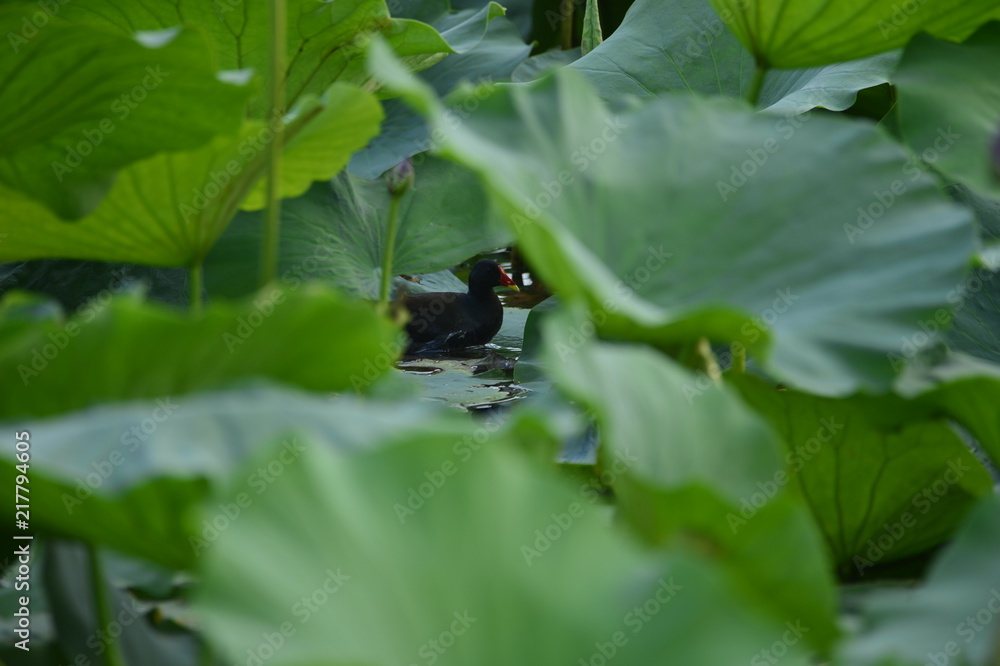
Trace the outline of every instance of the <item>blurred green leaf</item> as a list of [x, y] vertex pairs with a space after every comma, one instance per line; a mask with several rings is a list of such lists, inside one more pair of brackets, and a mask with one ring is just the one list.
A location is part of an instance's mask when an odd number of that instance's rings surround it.
[[[993, 363], [1000, 364], [1000, 272], [983, 269], [979, 269], [970, 275], [956, 296], [958, 300], [946, 337], [947, 342], [952, 349], [969, 354]], [[935, 321], [927, 322], [926, 326], [933, 334], [942, 329], [947, 322]]]
[[[480, 430], [467, 427], [464, 439], [447, 430], [399, 440], [395, 445], [352, 455], [334, 455], [311, 446], [302, 463], [279, 477], [255, 507], [223, 534], [209, 556], [198, 605], [209, 635], [228, 659], [244, 659], [280, 642], [271, 659], [276, 665], [331, 662], [404, 664], [431, 661], [441, 664], [565, 664], [613, 657], [622, 665], [658, 663], [669, 659], [694, 666], [744, 662], [791, 630], [753, 615], [715, 568], [680, 551], [660, 556], [644, 554], [603, 524], [597, 508], [508, 448], [501, 432], [476, 447]], [[806, 664], [801, 644], [788, 646], [787, 663]], [[710, 639], [720, 625], [727, 627], [726, 641]]]
[[[285, 290], [272, 285], [239, 303], [213, 303], [201, 317], [192, 318], [174, 309], [141, 301], [137, 297], [105, 295], [84, 307], [62, 325], [46, 320], [27, 328], [15, 321], [17, 335], [9, 339], [3, 332], [7, 319], [0, 310], [0, 383], [17, 388], [0, 405], [0, 418], [45, 416], [119, 400], [176, 396], [252, 377], [267, 377], [315, 391], [355, 389], [366, 385], [365, 372], [380, 376], [399, 352], [396, 327], [376, 314], [370, 304], [347, 300], [344, 296], [316, 285], [290, 286]], [[387, 362], [375, 370], [368, 370], [378, 357], [387, 357]]]
[[[560, 389], [595, 413], [603, 443], [601, 480], [614, 486], [622, 516], [649, 541], [663, 544], [690, 537], [712, 558], [726, 563], [741, 586], [779, 619], [798, 617], [812, 629], [807, 641], [826, 652], [837, 635], [834, 588], [821, 537], [800, 499], [790, 500], [785, 491], [788, 480], [777, 436], [765, 422], [742, 404], [736, 394], [707, 378], [685, 371], [647, 346], [588, 343], [585, 320], [563, 317], [546, 321], [545, 367]], [[795, 564], [773, 558], [774, 550], [796, 553]]]
[[[103, 567], [95, 570], [90, 557], [102, 557], [82, 544], [51, 540], [46, 543], [44, 563], [39, 573], [43, 576], [53, 621], [57, 630], [57, 644], [63, 653], [79, 663], [110, 664], [109, 652], [113, 649], [124, 659], [124, 665], [179, 666], [195, 663], [200, 656], [201, 646], [194, 634], [162, 631], [152, 625], [147, 610], [129, 592], [113, 584], [103, 573]], [[103, 585], [106, 603], [105, 616], [100, 615], [96, 604], [101, 602], [94, 589], [95, 585]], [[101, 578], [95, 580], [94, 571], [102, 571]], [[104, 619], [111, 620], [108, 625], [101, 624]]]
[[906, 49], [892, 81], [899, 92], [899, 117], [903, 138], [922, 159], [949, 178], [963, 183], [980, 194], [1000, 199], [1000, 180], [991, 158], [991, 148], [1000, 135], [1000, 81], [996, 75], [1000, 65], [1000, 21], [982, 27], [961, 45], [919, 34]]
[[12, 290], [28, 291], [47, 296], [58, 301], [58, 306], [48, 301], [48, 307], [73, 311], [93, 298], [108, 292], [115, 292], [131, 289], [141, 289], [153, 300], [182, 307], [187, 305], [190, 292], [188, 271], [180, 268], [161, 268], [130, 264], [68, 260], [36, 260], [31, 261], [0, 264], [0, 296]]
[[860, 617], [850, 638], [843, 643], [836, 664], [846, 666], [877, 666], [891, 662], [903, 666], [940, 665], [958, 663], [974, 666], [992, 666], [1000, 655], [1000, 624], [995, 620], [1000, 611], [1000, 560], [995, 556], [1000, 549], [1000, 497], [994, 495], [983, 499], [967, 517], [954, 539], [936, 560], [924, 583], [913, 589], [873, 590], [859, 597]]
[[928, 418], [943, 415], [956, 421], [969, 430], [990, 456], [996, 466], [1000, 466], [1000, 412], [994, 408], [1000, 401], [1000, 367], [993, 363], [960, 353], [952, 353], [936, 364], [916, 363], [910, 365], [900, 377], [895, 389], [897, 393], [914, 401]]
[[756, 482], [771, 477], [782, 465], [777, 435], [764, 420], [742, 405], [737, 396], [712, 382], [707, 376], [688, 372], [650, 347], [628, 344], [596, 344], [587, 339], [593, 327], [584, 317], [549, 320], [543, 332], [545, 343], [544, 368], [562, 390], [594, 411], [602, 428], [606, 459], [633, 459], [636, 464], [629, 473], [664, 488], [680, 488], [694, 484], [706, 486], [734, 505], [759, 490]]
[[[214, 548], [218, 535], [267, 489], [275, 477], [299, 463], [308, 437], [344, 449], [366, 448], [402, 432], [421, 433], [436, 412], [418, 401], [382, 406], [344, 398], [334, 401], [284, 388], [263, 385], [222, 392], [103, 406], [44, 420], [5, 420], [8, 431], [25, 428], [31, 433], [31, 491], [32, 527], [40, 532], [99, 544], [175, 569], [190, 569], [204, 552]], [[213, 505], [211, 515], [197, 521], [195, 508], [218, 485], [246, 495], [240, 506]], [[234, 470], [282, 437], [283, 448], [242, 477], [234, 476]], [[0, 457], [0, 479], [14, 487], [17, 462], [12, 448]], [[2, 510], [10, 525], [14, 523], [13, 504]], [[373, 362], [370, 377], [378, 372]]]
[[890, 398], [874, 402], [863, 397], [839, 400], [822, 398], [791, 390], [779, 390], [752, 376], [727, 375], [728, 380], [740, 391], [744, 399], [783, 436], [791, 479], [808, 503], [843, 576], [861, 578], [874, 567], [927, 550], [948, 538], [977, 498], [991, 493], [991, 477], [945, 420], [923, 420], [921, 406]]

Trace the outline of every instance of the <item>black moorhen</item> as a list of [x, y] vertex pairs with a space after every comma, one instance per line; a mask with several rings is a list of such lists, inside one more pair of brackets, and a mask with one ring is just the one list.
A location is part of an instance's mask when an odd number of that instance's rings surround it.
[[447, 351], [472, 346], [486, 344], [496, 335], [502, 325], [503, 309], [494, 287], [505, 286], [519, 292], [518, 287], [498, 263], [490, 260], [481, 260], [474, 265], [469, 275], [468, 293], [448, 292], [436, 292], [407, 295], [403, 302], [411, 317], [405, 328], [410, 340], [406, 353]]

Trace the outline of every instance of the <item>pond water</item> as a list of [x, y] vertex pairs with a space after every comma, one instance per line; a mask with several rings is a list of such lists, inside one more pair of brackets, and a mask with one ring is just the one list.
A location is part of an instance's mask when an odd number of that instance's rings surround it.
[[530, 309], [505, 307], [503, 324], [499, 332], [489, 344], [448, 353], [404, 357], [396, 367], [416, 380], [422, 387], [426, 398], [443, 402], [461, 409], [484, 409], [522, 399], [531, 392], [513, 381], [513, 368], [522, 351], [524, 325]]

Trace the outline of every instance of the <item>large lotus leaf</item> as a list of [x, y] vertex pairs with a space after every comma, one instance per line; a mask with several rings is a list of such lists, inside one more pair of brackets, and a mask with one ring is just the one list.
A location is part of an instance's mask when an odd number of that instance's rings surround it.
[[958, 353], [948, 354], [942, 361], [927, 368], [921, 363], [909, 365], [897, 382], [896, 391], [901, 395], [913, 400], [926, 415], [941, 415], [956, 421], [969, 430], [990, 456], [996, 466], [1000, 466], [1000, 410], [995, 409], [1000, 402], [1000, 368], [996, 364]]
[[193, 318], [176, 309], [144, 302], [132, 296], [105, 294], [86, 305], [62, 325], [46, 319], [30, 327], [15, 319], [16, 336], [4, 336], [5, 318], [0, 310], [0, 382], [18, 390], [6, 391], [0, 410], [0, 418], [43, 416], [86, 407], [106, 401], [162, 397], [202, 390], [249, 377], [266, 377], [318, 391], [354, 389], [367, 370], [380, 375], [389, 364], [370, 371], [371, 364], [396, 346], [397, 329], [377, 314], [369, 304], [347, 300], [344, 296], [315, 284], [281, 289], [272, 285], [240, 303], [213, 303], [202, 316]]
[[[286, 107], [291, 108], [306, 94], [320, 94], [334, 81], [364, 85], [371, 84], [362, 60], [363, 45], [371, 34], [381, 34], [410, 68], [417, 70], [427, 68], [454, 50], [432, 27], [416, 21], [391, 19], [385, 0], [338, 0], [334, 2], [316, 2], [312, 0], [291, 0], [287, 5], [287, 52]], [[152, 30], [180, 25], [196, 27], [208, 36], [218, 63], [224, 69], [253, 69], [261, 79], [261, 92], [251, 101], [251, 117], [262, 119], [268, 115], [267, 92], [270, 88], [270, 51], [271, 16], [268, 3], [225, 0], [219, 2], [154, 0], [139, 3], [124, 0], [75, 0], [60, 8], [60, 17], [76, 23], [117, 30], [130, 36], [134, 30]]]
[[[937, 340], [942, 333], [950, 348], [995, 363], [1000, 363], [1000, 281], [1000, 264], [990, 260], [990, 254], [1000, 248], [1000, 201], [980, 196], [963, 185], [955, 185], [949, 188], [949, 194], [973, 210], [978, 223], [980, 239], [984, 247], [980, 254], [982, 266], [971, 272], [963, 282], [954, 290], [953, 299], [955, 306], [950, 328], [945, 329], [949, 319], [945, 312], [938, 318], [924, 322], [925, 344]], [[913, 345], [913, 354], [923, 345]]]
[[[123, 166], [161, 151], [189, 150], [202, 145], [218, 134], [230, 132], [240, 121], [251, 88], [217, 80], [215, 62], [202, 34], [192, 30], [170, 30], [127, 37], [79, 26], [67, 25], [56, 19], [38, 29], [29, 18], [34, 13], [44, 15], [36, 5], [9, 6], [0, 12], [0, 33], [7, 35], [14, 53], [4, 55], [0, 68], [0, 183], [43, 204], [61, 218], [80, 218], [89, 212], [100, 202], [114, 181], [114, 173]], [[20, 226], [31, 228], [35, 219], [28, 217], [17, 220]]]
[[959, 663], [974, 666], [993, 666], [1000, 651], [1000, 625], [995, 618], [1000, 611], [1000, 557], [1000, 497], [992, 496], [985, 499], [971, 512], [954, 539], [935, 561], [925, 582], [914, 589], [871, 590], [857, 602], [861, 616], [855, 626], [855, 635], [843, 643], [835, 664], [845, 666], [878, 666], [890, 663], [901, 666], [941, 665]]
[[[425, 403], [413, 402], [382, 406], [344, 398], [334, 400], [267, 385], [221, 392], [103, 406], [48, 419], [4, 421], [9, 432], [28, 430], [31, 438], [32, 528], [41, 532], [100, 544], [173, 568], [191, 568], [199, 556], [214, 547], [219, 531], [236, 516], [217, 505], [204, 522], [195, 520], [193, 510], [216, 485], [224, 485], [256, 502], [274, 478], [300, 462], [307, 437], [341, 449], [366, 448], [399, 433], [421, 433], [434, 413]], [[232, 472], [281, 437], [285, 447], [261, 462], [264, 470], [238, 478]], [[15, 452], [11, 446], [0, 457], [0, 479], [12, 485], [17, 474]], [[12, 503], [4, 511], [9, 524], [14, 522]]]
[[[278, 274], [285, 284], [308, 278], [320, 278], [366, 298], [377, 298], [387, 235], [387, 222], [391, 199], [385, 179], [365, 180], [344, 172], [330, 183], [316, 183], [306, 195], [283, 203]], [[459, 165], [428, 156], [415, 167], [415, 184], [401, 202], [392, 269], [393, 275], [427, 273], [450, 267], [480, 252], [504, 245], [510, 237], [490, 215], [488, 197], [473, 173]], [[258, 214], [239, 214], [206, 260], [207, 283], [210, 293], [234, 296], [248, 292], [246, 276], [256, 274], [259, 258], [261, 224]]]
[[701, 483], [734, 504], [758, 491], [757, 482], [769, 478], [782, 466], [777, 434], [758, 416], [745, 407], [733, 392], [685, 370], [656, 350], [644, 345], [595, 343], [586, 337], [593, 334], [593, 324], [584, 318], [554, 317], [545, 322], [545, 368], [560, 389], [595, 411], [602, 430], [606, 457], [636, 459], [636, 467], [629, 472], [646, 481], [670, 489]]
[[931, 177], [919, 173], [903, 181], [906, 152], [877, 129], [839, 118], [811, 117], [781, 119], [755, 114], [739, 101], [670, 95], [632, 111], [612, 115], [575, 72], [565, 69], [532, 85], [499, 87], [491, 96], [479, 92], [479, 109], [460, 124], [449, 124], [447, 113], [431, 92], [395, 64], [385, 48], [377, 47], [372, 61], [381, 74], [433, 119], [445, 154], [477, 170], [508, 217], [532, 266], [566, 301], [587, 301], [601, 330], [610, 336], [651, 341], [661, 345], [690, 342], [702, 336], [719, 341], [739, 341], [762, 357], [771, 373], [820, 393], [846, 393], [860, 387], [886, 389], [894, 371], [885, 354], [898, 350], [899, 340], [915, 330], [918, 321], [947, 306], [947, 294], [959, 283], [973, 249], [974, 233], [970, 212], [946, 200]]
[[899, 95], [899, 121], [904, 139], [924, 160], [949, 177], [967, 185], [977, 192], [996, 198], [1000, 196], [1000, 178], [992, 159], [992, 149], [1000, 134], [1000, 81], [996, 75], [1000, 67], [1000, 23], [994, 22], [982, 27], [962, 45], [924, 35], [917, 36], [906, 49], [893, 79]]
[[1000, 17], [995, 0], [931, 0], [927, 2], [902, 3], [895, 0], [847, 0], [840, 2], [825, 0], [710, 0], [721, 18], [762, 66], [787, 69], [823, 65], [855, 59], [888, 51], [905, 45], [913, 36], [922, 31], [950, 39], [964, 37], [992, 17]]
[[851, 61], [807, 69], [789, 70], [772, 70], [765, 76], [758, 105], [770, 112], [786, 114], [802, 113], [816, 107], [837, 111], [848, 109], [856, 103], [858, 91], [886, 83], [900, 58], [900, 51], [891, 51], [886, 53]]
[[[946, 340], [951, 348], [996, 363], [1000, 363], [1000, 271], [992, 271], [985, 269], [978, 269], [963, 283], [961, 291], [956, 293], [956, 305], [951, 327], [947, 332]], [[935, 337], [939, 331], [943, 330], [942, 322], [933, 320], [925, 322], [925, 328], [930, 332], [929, 339]]]
[[[437, 93], [443, 96], [449, 92], [461, 81], [476, 82], [506, 80], [530, 52], [531, 47], [525, 44], [511, 22], [503, 18], [495, 18], [490, 22], [486, 32], [474, 47], [461, 53], [450, 54], [443, 60], [420, 74], [421, 78], [434, 88]], [[425, 120], [399, 99], [390, 99], [383, 102], [386, 117], [380, 133], [365, 148], [354, 155], [348, 168], [355, 175], [367, 178], [375, 178], [405, 158], [427, 149], [432, 143]], [[455, 28], [483, 20], [473, 12], [465, 12], [457, 15], [445, 15], [433, 23], [451, 42], [453, 30], [446, 29], [446, 19], [449, 23], [459, 16], [472, 16]]]
[[[123, 169], [110, 193], [94, 212], [75, 225], [65, 225], [36, 202], [7, 191], [0, 199], [0, 233], [7, 233], [0, 246], [0, 260], [59, 257], [173, 266], [199, 264], [263, 173], [268, 143], [273, 130], [260, 121], [245, 121], [236, 134], [218, 137], [202, 148], [180, 153], [162, 153]], [[378, 132], [381, 109], [372, 95], [347, 84], [333, 84], [321, 100], [309, 97], [291, 114], [283, 160], [282, 196], [300, 195], [313, 180], [330, 177], [345, 165], [350, 155]], [[254, 191], [247, 205], [260, 206], [260, 195]]]
[[728, 375], [729, 380], [757, 412], [764, 416], [783, 437], [791, 480], [807, 500], [843, 576], [862, 578], [875, 567], [925, 550], [948, 538], [976, 499], [991, 492], [990, 476], [946, 421], [920, 419], [921, 410], [915, 405], [891, 397], [874, 403], [868, 398], [827, 399], [791, 390], [779, 390], [752, 376]]
[[995, 247], [1000, 241], [1000, 199], [985, 197], [977, 194], [964, 185], [955, 184], [946, 188], [950, 195], [957, 201], [967, 206], [974, 212], [979, 228], [979, 236], [984, 245], [988, 247]]
[[[530, 36], [532, 25], [533, 0], [507, 0], [502, 3], [505, 10], [505, 15], [517, 26], [524, 41], [531, 43]], [[451, 5], [455, 10], [466, 9], [478, 9], [484, 4], [484, 0], [452, 0]], [[432, 4], [433, 0], [427, 4]]]
[[[800, 500], [787, 498], [784, 489], [788, 481], [777, 435], [729, 389], [683, 369], [658, 352], [646, 346], [596, 343], [585, 339], [592, 329], [585, 320], [555, 317], [545, 321], [545, 368], [562, 391], [594, 412], [600, 429], [605, 480], [613, 481], [623, 516], [651, 541], [660, 542], [693, 535], [710, 544], [708, 552], [732, 564], [738, 579], [779, 618], [798, 617], [813, 630], [808, 639], [815, 646], [827, 650], [837, 634], [834, 587], [820, 534]], [[785, 560], [775, 566], [774, 550], [797, 553], [794, 567]]]
[[[595, 50], [569, 65], [583, 73], [594, 85], [601, 98], [610, 101], [626, 94], [642, 97], [653, 97], [669, 91], [687, 90], [703, 94], [743, 97], [750, 84], [754, 69], [753, 57], [735, 37], [707, 0], [681, 0], [674, 2], [639, 0], [629, 10], [622, 25]], [[816, 107], [842, 111], [853, 104], [858, 90], [885, 83], [898, 58], [898, 53], [841, 63], [826, 67], [768, 72], [758, 102], [759, 106], [784, 113], [798, 113]]]
[[[450, 432], [429, 433], [371, 451], [337, 455], [320, 447], [309, 447], [300, 464], [278, 477], [258, 502], [221, 535], [205, 562], [203, 588], [196, 602], [207, 634], [228, 660], [240, 660], [263, 649], [271, 655], [263, 633], [282, 643], [268, 660], [276, 665], [316, 663], [401, 664], [434, 662], [441, 665], [568, 664], [610, 659], [622, 665], [674, 662], [697, 666], [747, 662], [790, 629], [750, 613], [742, 597], [713, 566], [683, 552], [641, 553], [627, 538], [606, 525], [601, 509], [509, 448], [507, 436], [484, 433], [484, 446], [470, 427], [466, 439], [455, 440]], [[794, 664], [805, 663], [799, 630], [785, 660]], [[719, 626], [726, 626], [726, 640], [716, 640]], [[215, 501], [233, 501], [225, 494]]]
[[564, 51], [559, 49], [555, 49], [535, 55], [527, 59], [517, 67], [511, 75], [511, 81], [519, 83], [525, 83], [539, 78], [553, 69], [567, 65], [577, 60], [582, 56], [579, 47]]
[[[280, 193], [282, 197], [294, 197], [304, 194], [314, 182], [332, 178], [348, 164], [352, 154], [371, 139], [379, 135], [383, 113], [373, 96], [353, 86], [334, 84], [323, 96], [322, 101], [310, 96], [288, 121], [293, 128], [282, 152]], [[266, 179], [261, 179], [240, 206], [245, 210], [259, 210], [266, 206]]]

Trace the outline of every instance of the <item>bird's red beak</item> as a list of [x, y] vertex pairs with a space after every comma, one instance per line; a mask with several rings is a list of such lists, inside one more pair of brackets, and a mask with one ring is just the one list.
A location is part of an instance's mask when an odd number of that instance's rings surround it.
[[498, 267], [500, 274], [500, 284], [509, 288], [515, 291], [515, 292], [519, 292], [519, 287], [513, 280], [504, 270], [502, 267]]

